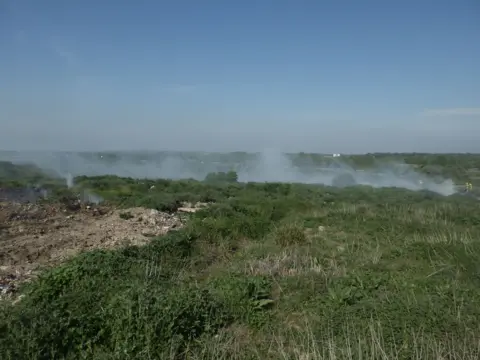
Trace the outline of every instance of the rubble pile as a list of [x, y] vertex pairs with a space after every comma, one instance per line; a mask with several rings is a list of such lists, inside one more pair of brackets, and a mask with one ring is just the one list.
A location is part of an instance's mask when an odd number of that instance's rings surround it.
[[56, 265], [83, 251], [102, 248], [107, 249], [129, 245], [142, 245], [148, 243], [151, 239], [182, 228], [189, 214], [195, 212], [208, 205], [203, 203], [193, 204], [186, 203], [174, 214], [160, 212], [154, 209], [137, 208], [117, 209], [102, 205], [89, 204], [74, 200], [55, 204], [43, 203], [0, 202], [0, 240], [2, 245], [0, 249], [0, 298], [10, 298], [15, 294], [19, 284], [36, 276], [41, 269]]

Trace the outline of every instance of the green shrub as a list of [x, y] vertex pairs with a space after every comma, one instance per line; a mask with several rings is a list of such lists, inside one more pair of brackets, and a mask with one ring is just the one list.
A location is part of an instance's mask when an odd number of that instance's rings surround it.
[[204, 180], [205, 182], [210, 183], [223, 183], [221, 182], [230, 183], [234, 183], [238, 181], [238, 176], [236, 172], [234, 171], [230, 171], [228, 172], [221, 172], [211, 173], [207, 174]]
[[270, 235], [278, 245], [282, 246], [301, 245], [307, 243], [307, 237], [305, 233], [304, 227], [297, 223], [291, 222], [287, 222], [275, 227], [274, 228]]
[[227, 274], [214, 278], [209, 281], [209, 287], [213, 288], [212, 291], [220, 297], [236, 322], [244, 322], [255, 328], [259, 328], [263, 326], [270, 320], [272, 315], [269, 311], [274, 306], [274, 301], [272, 297], [272, 283], [268, 278], [261, 276], [244, 276], [236, 274]]

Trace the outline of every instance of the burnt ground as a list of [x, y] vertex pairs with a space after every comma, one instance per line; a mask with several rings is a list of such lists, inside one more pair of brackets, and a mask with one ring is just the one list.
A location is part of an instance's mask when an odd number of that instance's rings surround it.
[[[3, 200], [0, 204], [0, 299], [15, 293], [19, 283], [27, 281], [38, 274], [44, 268], [57, 265], [70, 257], [83, 251], [102, 248], [107, 249], [132, 244], [138, 245], [145, 244], [152, 237], [159, 236], [173, 229], [180, 229], [186, 220], [180, 213], [173, 214], [163, 213], [156, 210], [143, 208], [117, 209], [112, 207], [89, 205], [79, 203], [75, 204], [58, 203], [54, 204], [27, 203], [7, 201]], [[196, 206], [187, 206], [179, 210], [183, 212], [195, 212]]]

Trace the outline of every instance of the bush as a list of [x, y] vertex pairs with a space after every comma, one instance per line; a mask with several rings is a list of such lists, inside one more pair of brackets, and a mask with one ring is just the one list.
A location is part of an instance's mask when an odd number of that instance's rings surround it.
[[304, 230], [304, 227], [299, 224], [288, 222], [275, 227], [270, 235], [278, 245], [283, 246], [299, 245], [307, 243], [307, 237]]
[[236, 183], [238, 180], [238, 176], [236, 172], [234, 171], [231, 171], [227, 172], [222, 172], [210, 173], [205, 177], [204, 181], [208, 183], [223, 183], [221, 182], [230, 183]]
[[272, 284], [270, 280], [262, 276], [248, 276], [228, 273], [214, 278], [209, 281], [209, 285], [229, 310], [236, 322], [244, 322], [255, 328], [261, 327], [267, 323], [271, 315], [268, 311], [274, 304], [272, 297]]

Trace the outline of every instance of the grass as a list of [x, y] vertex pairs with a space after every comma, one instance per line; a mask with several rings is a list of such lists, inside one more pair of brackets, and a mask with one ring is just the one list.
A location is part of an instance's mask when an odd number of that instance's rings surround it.
[[227, 181], [134, 180], [108, 176], [76, 178], [77, 185], [87, 188], [120, 207], [145, 206], [173, 212], [184, 201], [214, 203], [208, 207], [191, 215], [186, 227], [156, 239], [142, 247], [131, 246], [111, 251], [100, 250], [84, 253], [61, 266], [44, 273], [38, 280], [24, 287], [25, 297], [15, 305], [3, 304], [0, 313], [0, 351], [3, 359], [304, 359], [480, 359], [480, 203], [466, 197], [443, 197], [428, 193], [386, 188], [355, 187], [342, 189], [296, 184], [243, 184]]

